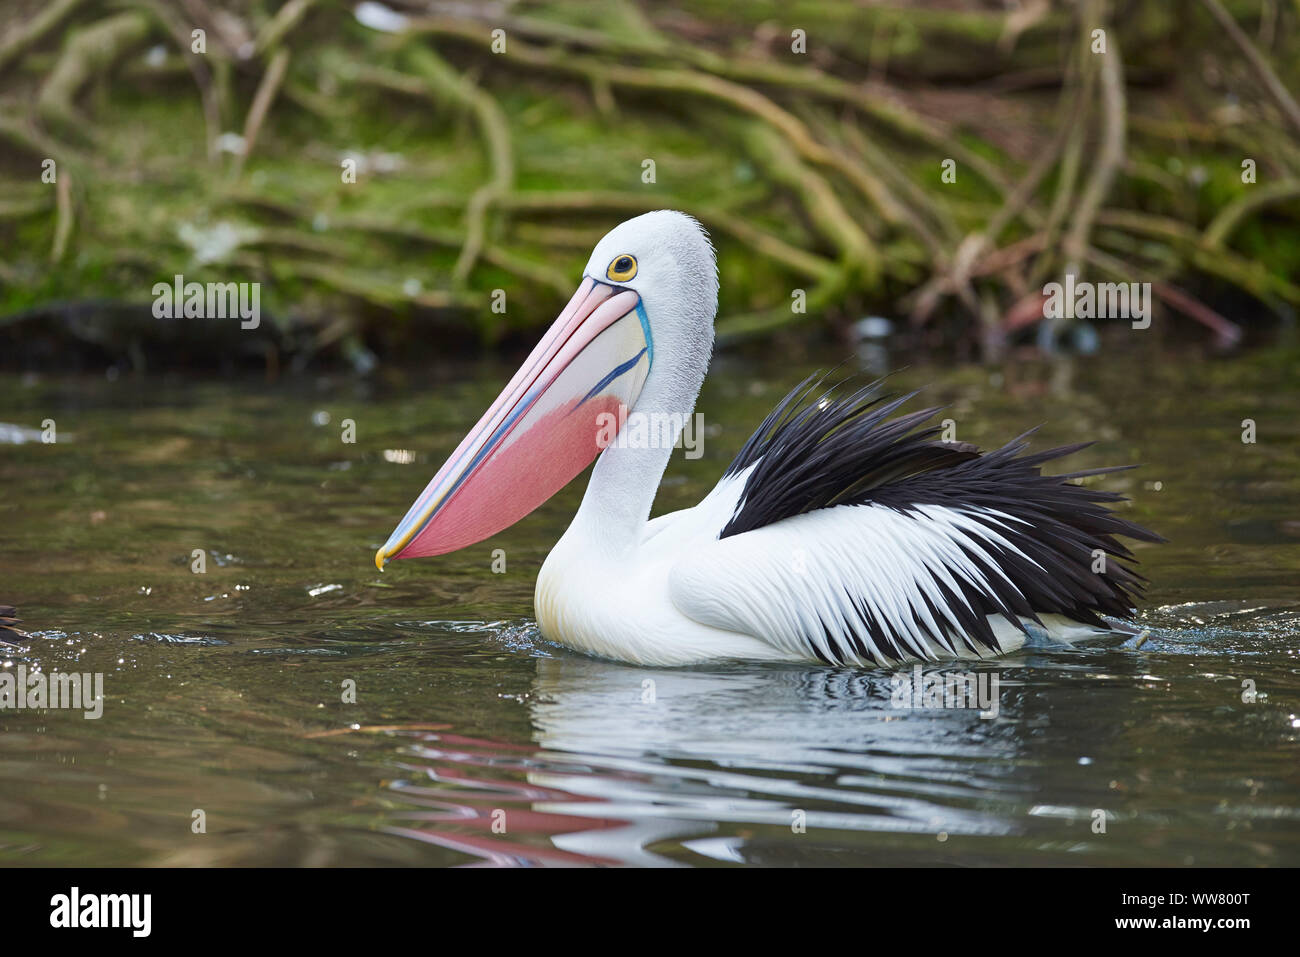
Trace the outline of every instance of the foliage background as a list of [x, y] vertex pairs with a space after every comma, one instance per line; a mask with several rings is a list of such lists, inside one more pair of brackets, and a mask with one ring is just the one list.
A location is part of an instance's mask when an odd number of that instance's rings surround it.
[[[723, 280], [719, 333], [724, 341], [854, 333], [856, 320], [873, 313], [891, 317], [917, 347], [995, 356], [1022, 338], [1053, 349], [1058, 337], [1041, 334], [1041, 287], [1069, 270], [1102, 281], [1153, 281], [1160, 306], [1189, 335], [1221, 347], [1293, 315], [1300, 298], [1300, 143], [1300, 0], [1019, 0], [656, 2], [339, 2], [335, 0], [14, 0], [0, 14], [0, 365], [19, 368], [64, 360], [213, 363], [215, 355], [276, 367], [343, 358], [362, 370], [410, 356], [501, 347], [533, 336], [570, 294], [590, 246], [617, 221], [649, 208], [678, 207], [699, 216], [716, 238]], [[150, 315], [151, 286], [178, 273], [197, 281], [261, 281], [264, 323], [253, 335], [231, 322], [164, 324]], [[791, 290], [807, 290], [807, 313], [791, 311]], [[508, 291], [506, 313], [490, 310], [492, 289]], [[206, 52], [191, 53], [193, 29], [205, 31]], [[44, 160], [57, 163], [56, 183], [41, 182]], [[1256, 183], [1242, 182], [1245, 159], [1256, 164]], [[644, 160], [655, 160], [655, 182], [642, 182]], [[340, 175], [346, 159], [356, 161], [355, 184]], [[504, 30], [505, 52], [493, 52], [493, 30]], [[954, 161], [955, 183], [941, 180], [945, 159]], [[1097, 30], [1105, 30], [1106, 53], [1093, 52]]]

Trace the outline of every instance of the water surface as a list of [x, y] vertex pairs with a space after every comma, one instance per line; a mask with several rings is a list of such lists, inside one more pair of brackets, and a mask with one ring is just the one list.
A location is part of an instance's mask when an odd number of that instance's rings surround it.
[[[810, 865], [964, 864], [1300, 865], [1300, 355], [1284, 352], [1222, 361], [1170, 353], [956, 371], [914, 366], [895, 376], [899, 389], [926, 386], [924, 402], [947, 405], [959, 438], [990, 446], [1041, 423], [1034, 447], [1097, 438], [1073, 467], [1141, 461], [1143, 468], [1099, 480], [1134, 499], [1124, 513], [1172, 540], [1136, 550], [1152, 585], [1141, 610], [1147, 637], [1072, 648], [1038, 647], [972, 668], [999, 678], [998, 713], [893, 708], [889, 672], [781, 665], [642, 670], [584, 657], [544, 642], [530, 619], [535, 572], [575, 509], [586, 476], [515, 528], [458, 554], [373, 569], [373, 552], [513, 370], [498, 364], [421, 371], [368, 386], [341, 376], [280, 382], [170, 377], [0, 378], [0, 421], [25, 428], [0, 433], [0, 604], [17, 604], [32, 639], [0, 653], [3, 668], [104, 673], [105, 703], [98, 721], [69, 710], [0, 710], [0, 862], [9, 864]], [[702, 458], [674, 457], [655, 513], [695, 503], [785, 389], [839, 354], [766, 363], [720, 356], [700, 399], [706, 426]], [[55, 420], [57, 443], [40, 442], [43, 420]], [[1242, 442], [1244, 419], [1256, 422], [1257, 442]], [[196, 809], [205, 812], [206, 833], [193, 833]]]

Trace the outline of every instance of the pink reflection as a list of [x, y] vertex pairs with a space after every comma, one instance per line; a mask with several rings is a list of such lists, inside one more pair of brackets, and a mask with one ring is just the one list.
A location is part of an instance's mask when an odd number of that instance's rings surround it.
[[527, 776], [543, 770], [550, 780], [573, 772], [556, 769], [538, 757], [535, 748], [478, 738], [421, 732], [406, 751], [419, 761], [398, 763], [400, 769], [437, 784], [433, 787], [407, 781], [389, 782], [390, 792], [413, 809], [393, 812], [391, 816], [411, 825], [385, 827], [383, 832], [447, 848], [480, 859], [468, 866], [610, 866], [625, 863], [616, 858], [565, 850], [555, 845], [555, 839], [567, 835], [589, 835], [629, 826], [633, 822], [621, 817], [580, 816], [537, 809], [534, 804], [605, 804], [604, 799], [531, 782]]

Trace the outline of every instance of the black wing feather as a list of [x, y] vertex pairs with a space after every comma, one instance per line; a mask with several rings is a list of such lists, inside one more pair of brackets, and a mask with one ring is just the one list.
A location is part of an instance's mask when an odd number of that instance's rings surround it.
[[[883, 394], [880, 380], [850, 391], [842, 384], [821, 390], [823, 380], [813, 376], [798, 385], [775, 408], [741, 450], [726, 472], [729, 477], [753, 466], [734, 513], [718, 538], [741, 534], [812, 510], [840, 505], [882, 505], [906, 514], [928, 504], [961, 510], [1020, 551], [1020, 555], [989, 538], [983, 553], [962, 549], [993, 586], [982, 590], [961, 579], [962, 596], [942, 594], [965, 628], [963, 636], [929, 635], [951, 650], [955, 639], [976, 651], [976, 645], [999, 651], [987, 617], [999, 614], [1021, 628], [1021, 617], [1036, 621], [1043, 614], [1060, 614], [1084, 623], [1106, 627], [1100, 615], [1129, 619], [1145, 579], [1123, 563], [1134, 558], [1116, 536], [1147, 542], [1165, 541], [1158, 535], [1113, 513], [1105, 504], [1124, 500], [1120, 494], [1088, 488], [1071, 480], [1123, 470], [1132, 466], [1096, 468], [1058, 475], [1043, 475], [1040, 467], [1088, 447], [1084, 442], [1024, 455], [1032, 430], [987, 453], [967, 443], [939, 441], [940, 428], [926, 425], [940, 409], [933, 408], [889, 418], [916, 393], [896, 397]], [[862, 626], [880, 648], [896, 651], [898, 635], [861, 609]], [[1097, 550], [1105, 553], [1104, 570], [1093, 572]]]

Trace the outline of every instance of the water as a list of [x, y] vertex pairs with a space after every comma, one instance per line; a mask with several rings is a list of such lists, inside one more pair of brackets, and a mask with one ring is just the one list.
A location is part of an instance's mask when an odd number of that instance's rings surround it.
[[[1072, 367], [1020, 363], [1002, 370], [912, 367], [896, 376], [900, 388], [918, 386], [955, 421], [958, 438], [989, 445], [1044, 422], [1035, 447], [1097, 437], [1075, 467], [1139, 460], [1144, 468], [1105, 480], [1136, 500], [1126, 513], [1172, 540], [1137, 552], [1152, 586], [1141, 616], [1150, 636], [1077, 648], [1035, 648], [973, 668], [999, 678], [998, 713], [892, 708], [889, 673], [824, 667], [735, 665], [677, 670], [637, 669], [575, 655], [542, 641], [530, 620], [534, 574], [576, 506], [585, 478], [497, 539], [449, 556], [372, 568], [373, 551], [512, 370], [502, 365], [434, 369], [366, 387], [341, 377], [270, 385], [254, 380], [0, 378], [0, 421], [26, 428], [0, 437], [0, 602], [18, 605], [31, 641], [0, 653], [3, 667], [105, 673], [103, 717], [87, 721], [78, 710], [0, 710], [0, 862], [9, 864], [350, 865], [1106, 864], [1300, 865], [1300, 425], [1300, 356], [1277, 352], [1223, 362], [1176, 354], [1112, 356]], [[701, 460], [673, 459], [656, 512], [693, 504], [785, 388], [839, 355], [766, 364], [722, 357], [701, 396], [707, 429]], [[43, 419], [54, 419], [58, 443], [39, 442]], [[1241, 442], [1245, 418], [1256, 421], [1257, 443]], [[493, 574], [493, 548], [504, 548], [505, 574]], [[356, 444], [341, 441], [346, 419], [355, 425]]]

